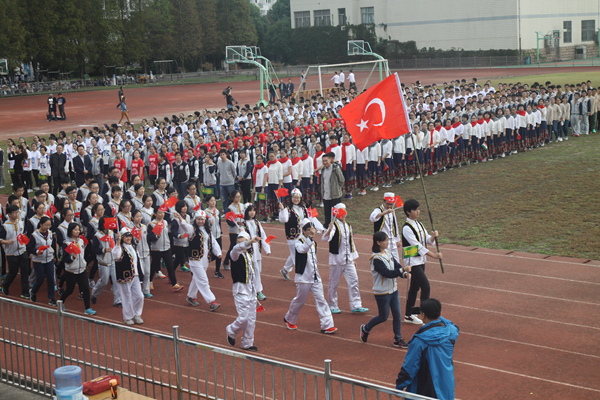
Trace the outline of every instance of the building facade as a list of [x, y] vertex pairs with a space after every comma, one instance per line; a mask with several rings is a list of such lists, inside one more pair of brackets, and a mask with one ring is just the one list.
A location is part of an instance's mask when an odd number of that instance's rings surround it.
[[278, 0], [248, 0], [250, 3], [255, 5], [260, 9], [261, 13], [261, 15], [266, 15], [268, 11], [272, 8], [273, 4]]
[[378, 36], [402, 42], [415, 41], [418, 48], [429, 47], [445, 50], [454, 48], [468, 50], [510, 49], [527, 51], [537, 48], [536, 32], [539, 32], [540, 53], [548, 58], [565, 59], [574, 58], [575, 48], [585, 45], [588, 57], [598, 55], [598, 30], [600, 18], [600, 0], [575, 0], [567, 2], [563, 0], [504, 0], [500, 1], [480, 0], [423, 0], [417, 1], [395, 0], [290, 0], [292, 28], [325, 25], [364, 24], [376, 24]]

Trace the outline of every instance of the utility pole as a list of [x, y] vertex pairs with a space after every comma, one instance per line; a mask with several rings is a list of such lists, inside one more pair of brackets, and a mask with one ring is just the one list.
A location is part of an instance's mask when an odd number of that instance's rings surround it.
[[181, 0], [179, 0], [179, 16], [180, 24], [179, 22], [180, 30], [180, 36], [181, 40], [180, 47], [181, 54], [182, 68], [182, 73], [185, 67], [184, 63], [184, 59], [183, 36], [183, 30], [181, 4]]

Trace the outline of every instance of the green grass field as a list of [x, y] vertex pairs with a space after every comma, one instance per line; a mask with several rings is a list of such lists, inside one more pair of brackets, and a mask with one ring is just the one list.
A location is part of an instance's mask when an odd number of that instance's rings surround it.
[[[594, 134], [539, 148], [531, 152], [521, 153], [502, 159], [461, 168], [425, 178], [435, 225], [441, 233], [441, 242], [500, 249], [596, 259], [600, 259], [600, 156], [600, 134]], [[357, 233], [372, 234], [372, 225], [368, 220], [369, 213], [380, 204], [384, 190], [348, 200], [349, 220]], [[575, 83], [591, 80], [594, 85], [600, 83], [600, 72], [592, 73], [536, 75], [496, 79], [491, 82], [496, 86], [500, 82], [542, 83], [548, 80], [556, 84]], [[423, 222], [429, 227], [421, 183], [413, 180], [402, 185], [394, 185], [392, 190], [404, 199], [415, 198], [421, 202]], [[0, 193], [11, 194], [9, 176], [5, 165], [7, 185]], [[6, 152], [6, 141], [1, 141], [0, 145]]]
[[[526, 153], [519, 153], [506, 158], [455, 169], [433, 176], [426, 177], [425, 182], [435, 226], [441, 234], [441, 242], [481, 247], [595, 259], [600, 259], [600, 186], [598, 182], [600, 170], [600, 134], [594, 134], [559, 143], [547, 145]], [[348, 201], [349, 221], [357, 233], [372, 234], [372, 224], [366, 221], [373, 209], [381, 204], [383, 193], [381, 187], [379, 192], [369, 192], [365, 197], [355, 196], [353, 200]], [[421, 220], [431, 229], [427, 214], [421, 181], [410, 181], [390, 189], [405, 200], [415, 198], [421, 203]], [[396, 213], [399, 219], [404, 216], [400, 213]]]
[[[546, 70], [543, 68], [536, 69], [541, 73], [524, 76], [511, 76], [507, 72], [507, 76], [503, 77], [497, 77], [489, 78], [496, 89], [499, 83], [507, 83], [507, 84], [520, 82], [523, 84], [528, 84], [530, 85], [537, 82], [543, 85], [546, 81], [550, 81], [555, 85], [562, 85], [564, 89], [564, 84], [575, 84], [590, 81], [594, 87], [600, 87], [600, 70], [592, 72], [589, 71], [585, 72], [561, 73], [555, 74], [542, 74]], [[481, 78], [480, 82], [486, 78]]]

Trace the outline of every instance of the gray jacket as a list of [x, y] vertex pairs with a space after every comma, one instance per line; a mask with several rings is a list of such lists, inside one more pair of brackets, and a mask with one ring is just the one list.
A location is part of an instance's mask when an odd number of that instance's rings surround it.
[[[329, 185], [330, 183], [330, 187], [331, 199], [337, 199], [342, 197], [343, 188], [345, 181], [342, 170], [339, 164], [334, 162], [332, 165], [331, 175]], [[323, 176], [324, 172], [324, 168], [321, 171], [321, 195], [323, 198], [324, 191], [323, 189], [325, 180]]]
[[235, 165], [232, 161], [227, 159], [224, 163], [220, 158], [217, 162], [217, 167], [220, 178], [220, 186], [229, 186], [235, 184], [235, 180], [237, 173]]

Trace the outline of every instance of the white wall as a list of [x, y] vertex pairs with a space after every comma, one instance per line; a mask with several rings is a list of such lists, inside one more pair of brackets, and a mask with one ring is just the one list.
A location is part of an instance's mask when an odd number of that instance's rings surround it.
[[595, 19], [596, 23], [595, 28], [598, 29], [598, 15], [600, 0], [455, 0], [317, 0], [291, 0], [292, 29], [295, 27], [294, 18], [294, 11], [311, 11], [311, 25], [315, 24], [313, 10], [329, 9], [333, 25], [338, 25], [338, 8], [345, 8], [348, 24], [361, 24], [360, 7], [374, 7], [376, 25], [382, 23], [387, 25], [387, 31], [377, 29], [380, 36], [402, 41], [415, 40], [418, 48], [429, 47], [448, 49], [453, 47], [467, 50], [492, 49], [519, 49], [519, 30], [521, 34], [521, 45], [523, 49], [532, 49], [536, 47], [536, 30], [545, 33], [563, 29], [563, 21], [568, 20], [572, 21], [572, 44], [563, 44], [562, 32], [560, 46], [569, 46], [581, 44], [581, 20]]

